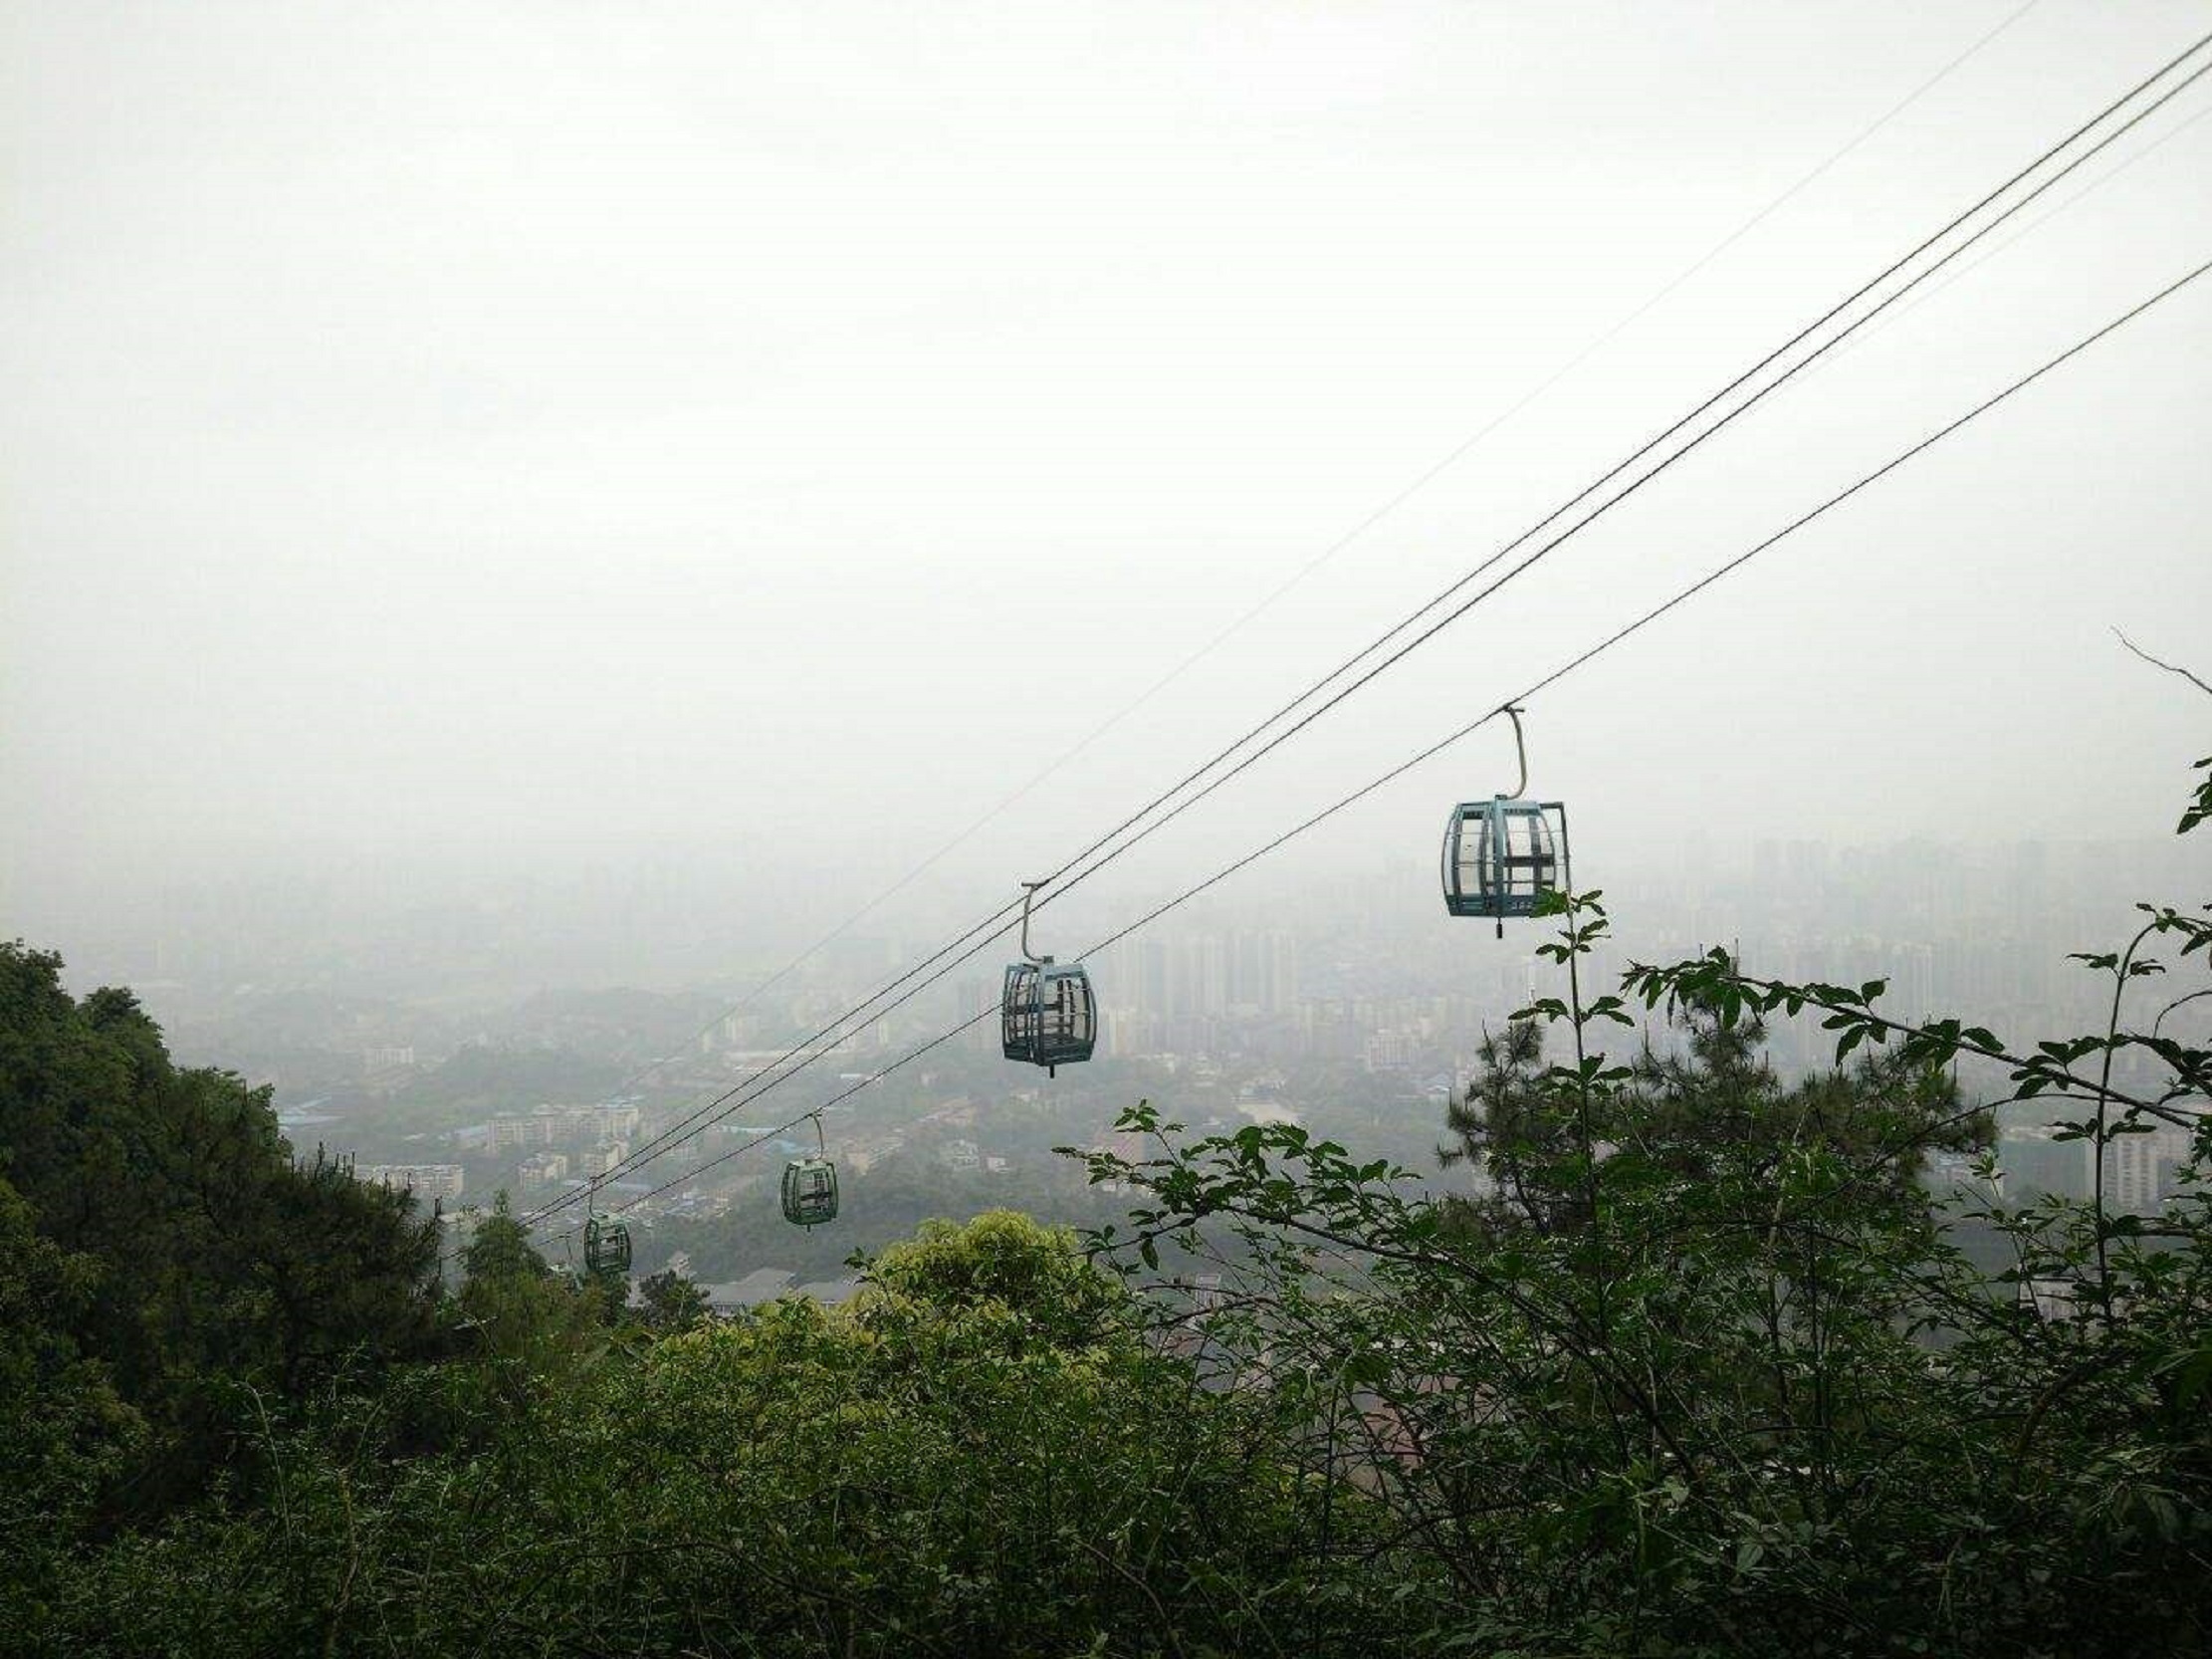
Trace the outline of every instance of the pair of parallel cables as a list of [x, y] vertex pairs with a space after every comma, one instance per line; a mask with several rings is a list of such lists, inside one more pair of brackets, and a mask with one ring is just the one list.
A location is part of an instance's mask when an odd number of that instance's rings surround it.
[[[2212, 61], [2180, 74], [2212, 41], [2209, 35], [2190, 46], [1559, 507], [1062, 864], [1045, 879], [1047, 904], [1104, 867], [1300, 732], [1702, 444], [1973, 247], [2211, 71]], [[537, 1224], [681, 1146], [831, 1053], [858, 1027], [881, 1019], [1010, 932], [1018, 900], [993, 913], [741, 1082], [688, 1114], [589, 1182], [527, 1216]], [[1540, 545], [1494, 581], [1462, 600], [1311, 708], [1306, 707], [1506, 559], [1532, 542], [1881, 286], [2095, 131], [2167, 81], [2173, 83], [1882, 299]], [[1530, 690], [1541, 690], [1669, 610], [1776, 541], [1800, 528], [2196, 278], [2202, 269], [2183, 278], [1764, 542], [1568, 663]], [[1462, 738], [1494, 716], [1485, 715], [1091, 948], [1102, 950]], [[625, 1205], [627, 1209], [786, 1132], [990, 1017], [988, 1007], [828, 1100]], [[1298, 718], [1251, 749], [1265, 734], [1296, 714]]]
[[[1578, 654], [1510, 698], [1508, 702], [1447, 735], [1090, 946], [1083, 954], [1087, 958], [1105, 950], [1408, 773], [1498, 717], [1507, 705], [1519, 705], [1600, 656], [1847, 501], [2212, 271], [2212, 260], [2194, 267], [2089, 335], [1767, 537]], [[806, 1122], [999, 1012], [995, 1003], [798, 1116], [705, 1162], [629, 1201], [622, 1210], [669, 1192]]]
[[[645, 1063], [613, 1087], [608, 1097], [618, 1099], [700, 1045], [853, 928], [858, 923], [1023, 800], [1309, 578], [1474, 450], [1486, 438], [1550, 390], [2026, 17], [2041, 1], [2027, 0], [1911, 89], [1906, 95], [1739, 225], [1538, 383], [1330, 543], [1255, 603], [1041, 770], [898, 878], [708, 1022], [684, 1046]], [[742, 1087], [763, 1073], [739, 1080]], [[2146, 150], [2122, 164], [2131, 166]]]

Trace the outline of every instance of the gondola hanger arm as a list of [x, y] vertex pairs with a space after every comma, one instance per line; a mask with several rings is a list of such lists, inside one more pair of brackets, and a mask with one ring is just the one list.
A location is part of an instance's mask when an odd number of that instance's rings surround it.
[[1029, 938], [1029, 926], [1031, 909], [1036, 890], [1047, 884], [1047, 878], [1021, 882], [1024, 889], [1020, 936], [1020, 950], [1024, 959], [1033, 965], [1048, 965], [1054, 960], [1049, 956], [1038, 957], [1031, 949]]
[[1516, 800], [1525, 797], [1527, 792], [1527, 767], [1524, 737], [1521, 716], [1525, 711], [1522, 707], [1509, 704], [1503, 706], [1500, 711], [1507, 715], [1511, 721], [1515, 738], [1519, 777], [1513, 796]]

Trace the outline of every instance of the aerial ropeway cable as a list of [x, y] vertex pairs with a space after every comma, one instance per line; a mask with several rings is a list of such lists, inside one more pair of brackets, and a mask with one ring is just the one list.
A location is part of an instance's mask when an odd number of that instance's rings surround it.
[[[1364, 799], [1587, 665], [1762, 555], [2211, 272], [2212, 260], [2198, 265], [1790, 522], [1557, 667], [1511, 699], [1452, 732], [1090, 946], [1082, 955], [1095, 956]], [[997, 1009], [989, 1006], [783, 1125], [702, 1163], [623, 1206], [625, 1210], [697, 1179], [782, 1132], [838, 1104], [991, 1017]]]
[[[1048, 904], [1212, 794], [1430, 639], [1819, 359], [2209, 72], [2212, 61], [2197, 68], [1939, 258], [1472, 596], [1149, 825], [1145, 820], [1441, 603], [1736, 390], [2081, 138], [2212, 45], [2210, 34], [2184, 50], [1872, 279], [1546, 517], [1470, 570], [1423, 606], [1075, 855], [1036, 885], [1058, 884], [1041, 902]], [[705, 1119], [727, 1103], [730, 1113], [763, 1096], [833, 1050], [847, 1024], [881, 1019], [1011, 930], [1004, 922], [1016, 906], [1008, 903], [778, 1057], [776, 1061], [694, 1111], [583, 1187], [553, 1200], [526, 1219], [536, 1223], [694, 1137]], [[877, 1006], [885, 996], [941, 963], [946, 964], [886, 1005]], [[1127, 839], [1071, 877], [1076, 865], [1127, 833]], [[825, 1037], [831, 1042], [809, 1055], [804, 1051]], [[965, 945], [971, 947], [947, 964], [944, 960]]]
[[1323, 565], [1347, 549], [1472, 451], [1476, 446], [1665, 300], [2027, 16], [2041, 0], [2028, 0], [1962, 49], [1890, 107], [1581, 349], [1547, 376], [1336, 538], [1268, 593], [1012, 792], [986, 811], [896, 880], [872, 893], [864, 903], [700, 1028], [690, 1042], [650, 1061], [627, 1075], [612, 1091], [617, 1098], [684, 1055], [850, 930], [883, 902], [901, 891], [1057, 773], [1279, 600]]
[[[1474, 581], [1686, 427], [2082, 138], [2212, 45], [2206, 34], [1962, 212], [1532, 527], [1490, 555], [1383, 634], [1034, 884], [1021, 903], [1027, 907], [1036, 886], [1057, 887], [1037, 904], [1048, 904], [1204, 800], [1398, 662], [1810, 366], [2212, 70], [2212, 62], [2201, 65], [1870, 309], [1457, 606], [1165, 813], [1156, 813]], [[707, 1102], [580, 1188], [551, 1201], [525, 1219], [537, 1223], [686, 1142], [705, 1126], [766, 1095], [836, 1048], [849, 1026], [881, 1019], [1011, 931], [1009, 902], [795, 1045], [765, 1067]], [[1111, 845], [1111, 850], [1072, 876], [1078, 864]], [[910, 987], [886, 1005], [882, 1000], [904, 985]]]

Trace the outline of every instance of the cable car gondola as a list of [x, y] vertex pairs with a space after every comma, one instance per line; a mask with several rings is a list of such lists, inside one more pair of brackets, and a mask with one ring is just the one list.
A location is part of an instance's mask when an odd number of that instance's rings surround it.
[[584, 1229], [584, 1262], [586, 1274], [595, 1279], [613, 1280], [627, 1278], [632, 1259], [631, 1238], [626, 1223], [612, 1219], [603, 1220], [594, 1214], [588, 1214]]
[[1093, 1054], [1097, 1024], [1095, 998], [1085, 970], [1080, 964], [1056, 965], [1052, 957], [1031, 954], [1027, 925], [1035, 890], [1043, 881], [1025, 882], [1020, 947], [1024, 960], [1006, 967], [1001, 1007], [1003, 1056], [1007, 1059], [1045, 1067], [1054, 1076], [1058, 1065], [1088, 1061]]
[[1568, 888], [1570, 876], [1566, 817], [1563, 803], [1525, 800], [1527, 771], [1519, 708], [1508, 706], [1502, 711], [1512, 719], [1521, 778], [1513, 795], [1457, 805], [1447, 821], [1442, 847], [1442, 889], [1447, 912], [1454, 916], [1496, 919], [1500, 938], [1504, 918], [1534, 916], [1546, 894]]
[[817, 1135], [818, 1155], [792, 1160], [786, 1164], [781, 1180], [781, 1206], [786, 1221], [807, 1228], [834, 1220], [838, 1212], [838, 1188], [835, 1166], [827, 1157], [820, 1115], [817, 1111], [811, 1116]]

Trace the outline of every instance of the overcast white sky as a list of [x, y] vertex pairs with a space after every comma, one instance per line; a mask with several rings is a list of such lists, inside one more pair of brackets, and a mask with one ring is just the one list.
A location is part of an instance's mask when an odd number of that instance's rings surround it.
[[[0, 926], [55, 941], [110, 891], [370, 859], [405, 884], [719, 849], [826, 924], [1052, 761], [2008, 17], [2020, 0], [1569, 4], [222, 4], [0, 3]], [[2106, 629], [2212, 668], [2212, 280], [2206, 281], [1536, 704], [1532, 786], [1574, 803], [1580, 859], [1644, 852], [1687, 823], [1840, 838], [2162, 833], [2212, 724], [2204, 700], [2119, 654]], [[972, 842], [931, 890], [987, 902], [1203, 757], [1825, 309], [2212, 24], [2212, 5], [2041, 0], [1924, 97]], [[2212, 79], [2046, 199], [2130, 165], [1758, 411], [1131, 861], [1126, 892], [1200, 872], [1423, 746], [2212, 253]], [[1363, 861], [1402, 843], [1425, 872], [1445, 805], [1511, 785], [1509, 741], [1487, 732], [1318, 835], [1298, 858]]]

